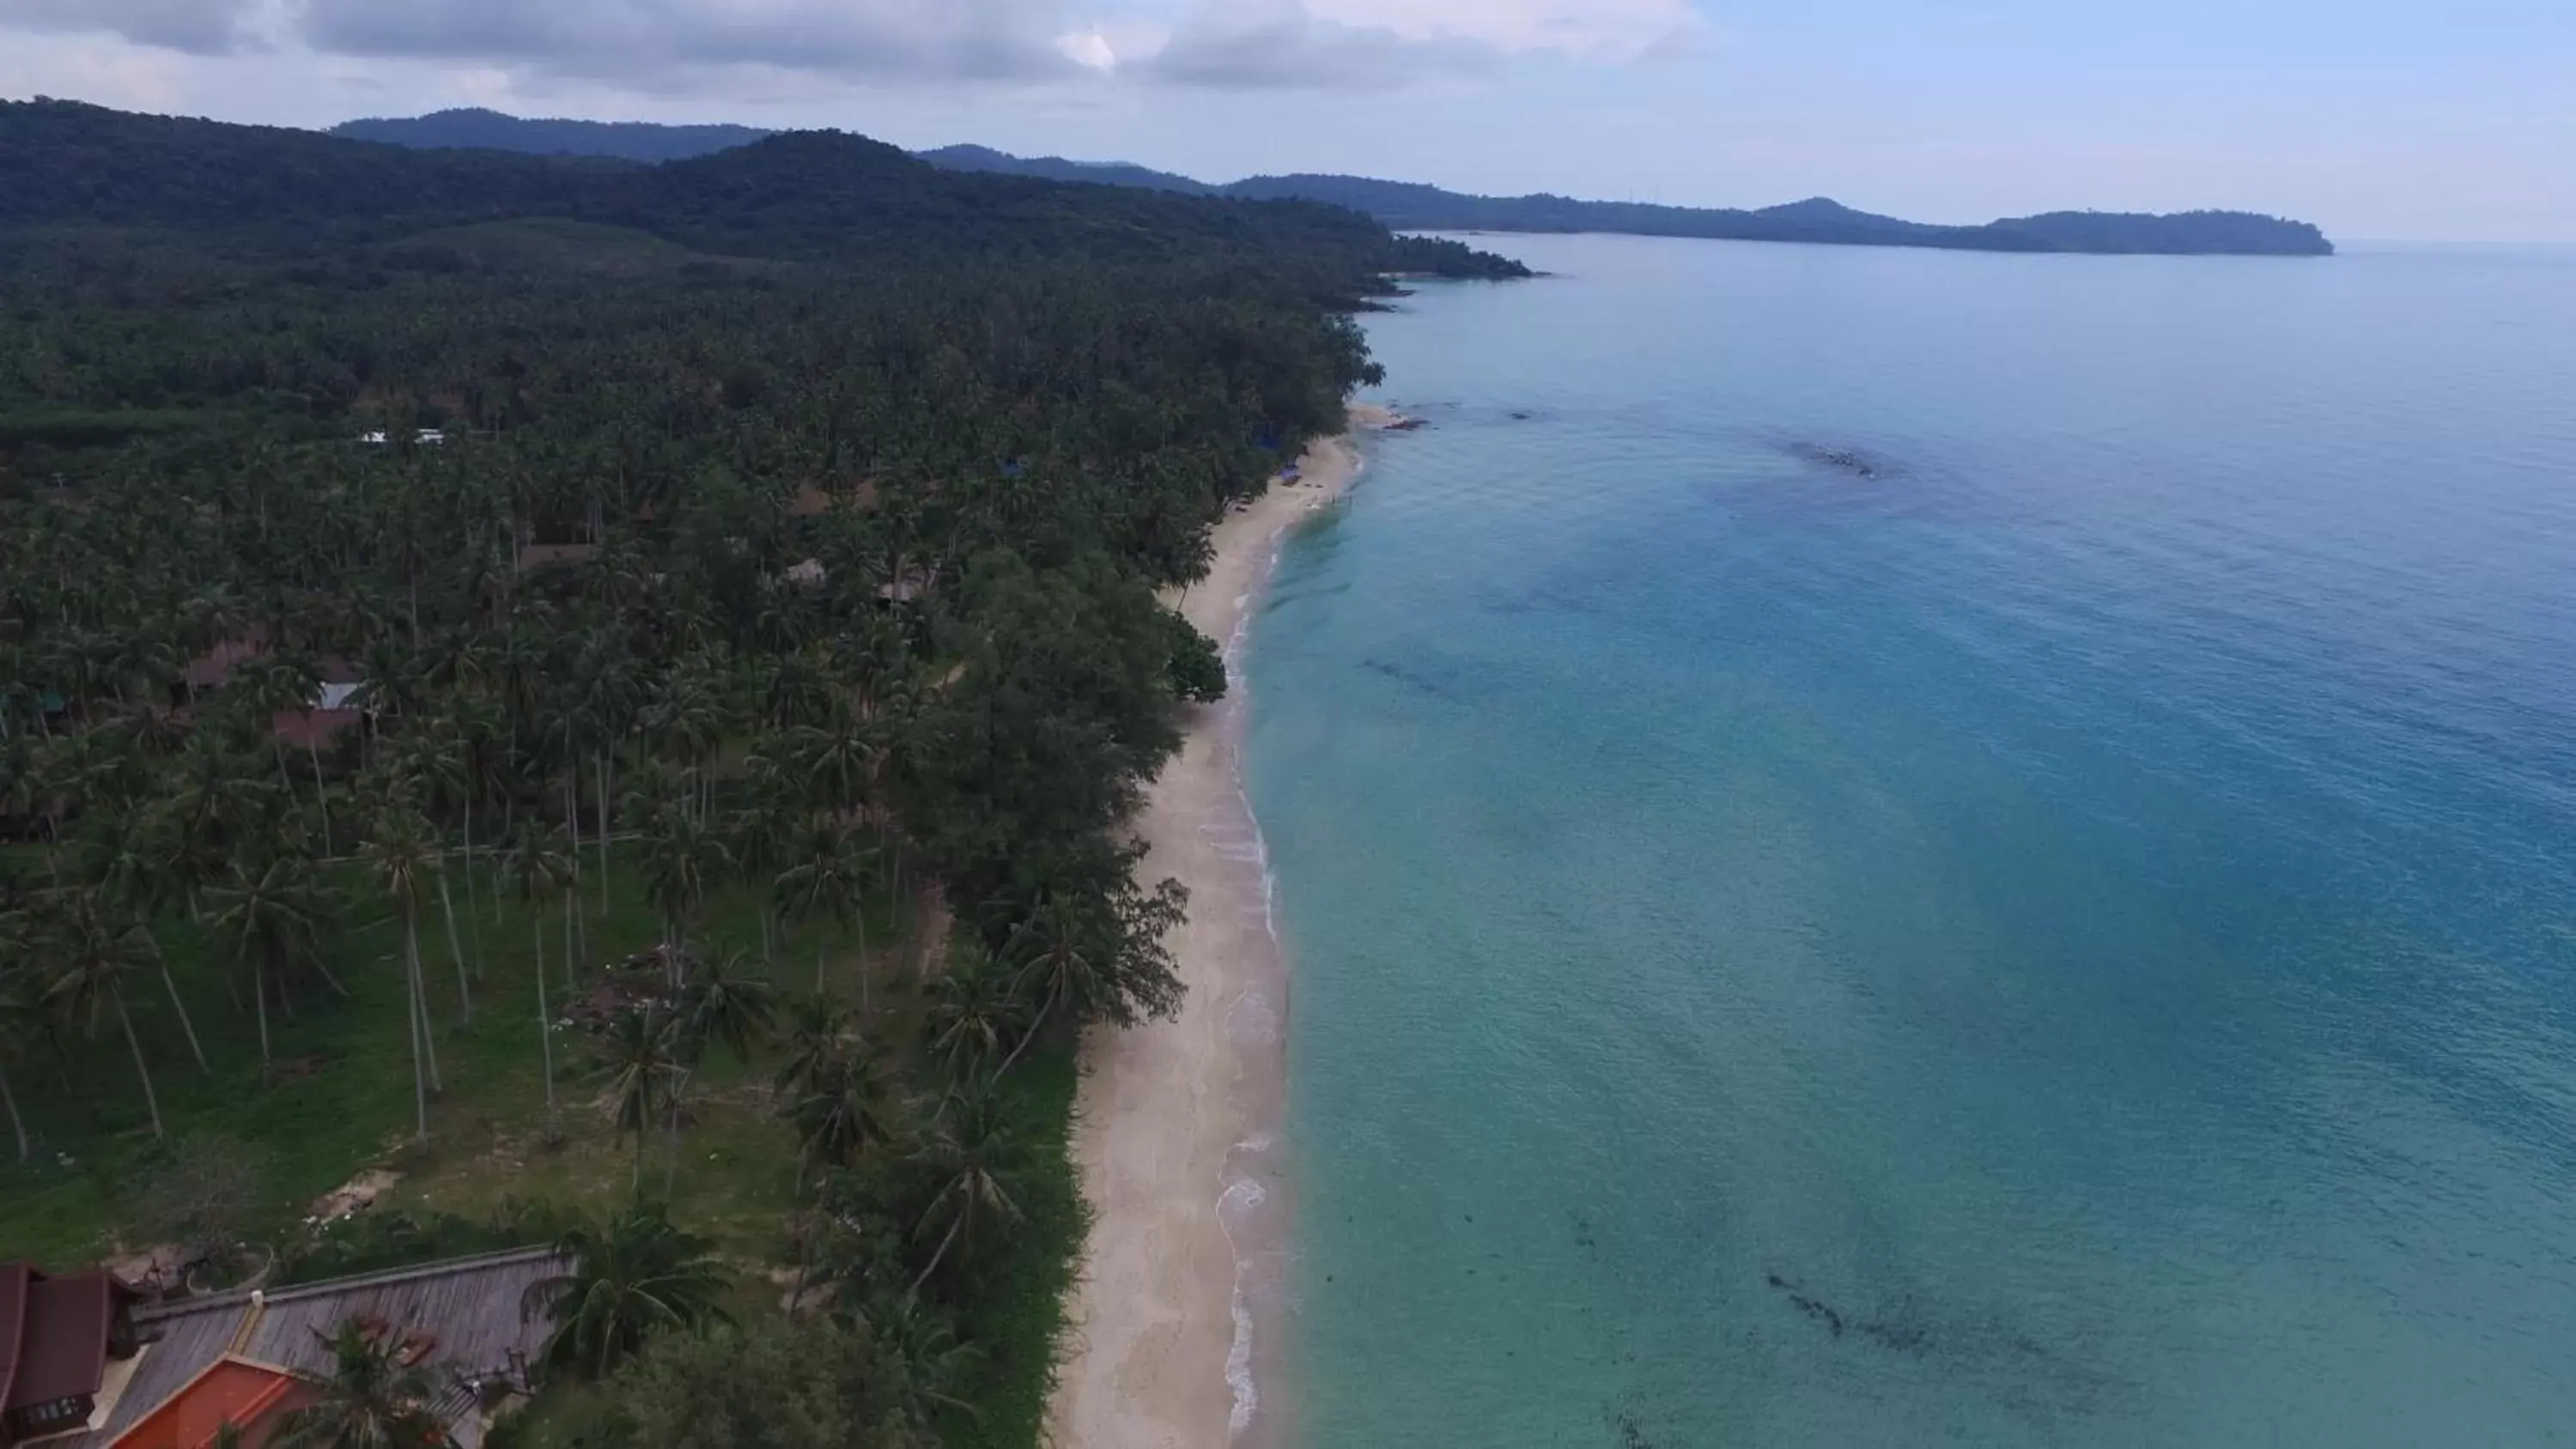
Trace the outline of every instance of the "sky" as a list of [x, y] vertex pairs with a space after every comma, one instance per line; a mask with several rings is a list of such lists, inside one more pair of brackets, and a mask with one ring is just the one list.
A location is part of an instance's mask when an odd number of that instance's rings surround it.
[[2049, 209], [2247, 209], [2314, 220], [2339, 240], [2576, 242], [2576, 4], [2558, 0], [1987, 0], [1962, 5], [1929, 0], [0, 0], [0, 97], [55, 96], [138, 110], [301, 127], [474, 104], [518, 114], [852, 129], [915, 149], [965, 140], [1020, 153], [1131, 161], [1218, 181], [1262, 173], [1332, 170], [1474, 190], [1755, 207], [1817, 195], [1922, 221], [1973, 222]]

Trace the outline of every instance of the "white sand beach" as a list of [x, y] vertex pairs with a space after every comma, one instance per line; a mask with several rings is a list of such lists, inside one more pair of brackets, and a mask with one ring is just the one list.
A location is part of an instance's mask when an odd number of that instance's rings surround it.
[[[1183, 748], [1155, 784], [1135, 826], [1150, 847], [1142, 879], [1179, 878], [1192, 892], [1188, 919], [1171, 943], [1188, 996], [1178, 1020], [1096, 1032], [1086, 1041], [1074, 1144], [1086, 1198], [1096, 1214], [1070, 1313], [1071, 1341], [1050, 1419], [1056, 1443], [1068, 1449], [1220, 1449], [1248, 1425], [1252, 1407], [1253, 1321], [1238, 1294], [1238, 1258], [1275, 1245], [1283, 1227], [1274, 1185], [1265, 1183], [1260, 1164], [1278, 1115], [1285, 1060], [1279, 1028], [1286, 981], [1268, 922], [1264, 866], [1240, 781], [1238, 697], [1195, 712]], [[1231, 650], [1291, 528], [1341, 495], [1359, 470], [1359, 455], [1347, 436], [1319, 443], [1305, 456], [1298, 484], [1278, 484], [1219, 525], [1211, 574], [1181, 601], [1195, 626]], [[1355, 404], [1354, 426], [1384, 427], [1392, 415]]]

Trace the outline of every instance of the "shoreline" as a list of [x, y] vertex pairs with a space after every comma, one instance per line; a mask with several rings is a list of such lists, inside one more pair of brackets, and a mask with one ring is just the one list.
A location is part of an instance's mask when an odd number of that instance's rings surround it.
[[[1286, 971], [1271, 918], [1271, 876], [1241, 775], [1247, 706], [1239, 653], [1290, 531], [1340, 498], [1363, 468], [1350, 433], [1315, 443], [1301, 459], [1298, 483], [1279, 482], [1217, 524], [1209, 575], [1177, 601], [1184, 616], [1223, 647], [1231, 681], [1225, 700], [1189, 712], [1182, 749], [1156, 780], [1132, 826], [1149, 848], [1139, 879], [1177, 878], [1191, 890], [1188, 918], [1169, 941], [1187, 992], [1179, 1019], [1086, 1033], [1072, 1144], [1083, 1197], [1094, 1213], [1067, 1313], [1067, 1351], [1048, 1417], [1051, 1442], [1067, 1449], [1211, 1449], [1255, 1435], [1267, 1425], [1255, 1364], [1267, 1364], [1286, 1244], [1286, 1197], [1270, 1157], [1284, 1100]], [[1382, 409], [1352, 404], [1352, 428], [1382, 429], [1395, 419]]]

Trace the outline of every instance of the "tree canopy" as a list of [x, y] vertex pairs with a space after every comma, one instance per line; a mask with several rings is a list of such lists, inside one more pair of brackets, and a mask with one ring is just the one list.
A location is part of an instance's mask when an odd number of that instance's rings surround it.
[[[852, 1390], [796, 1409], [818, 1432], [934, 1419], [945, 1371], [878, 1372], [879, 1347], [931, 1352], [940, 1314], [974, 1326], [1014, 1234], [1080, 1219], [1031, 1151], [1064, 1125], [1029, 1121], [1016, 1089], [1083, 1027], [1175, 1012], [1182, 990], [1162, 939], [1185, 907], [1177, 886], [1139, 881], [1121, 826], [1178, 742], [1176, 706], [1223, 690], [1222, 661], [1162, 600], [1206, 572], [1210, 526], [1343, 418], [1349, 390], [1380, 376], [1350, 315], [1400, 270], [1507, 276], [1518, 268], [1452, 243], [1400, 240], [1355, 212], [947, 174], [862, 138], [807, 132], [664, 167], [399, 148], [51, 103], [0, 106], [0, 1094], [24, 1161], [29, 1101], [96, 1134], [162, 1135], [166, 1079], [216, 1082], [180, 984], [219, 983], [263, 1059], [256, 1091], [288, 1091], [269, 1033], [326, 993], [393, 1001], [412, 1137], [429, 1142], [441, 1093], [494, 1054], [455, 1035], [535, 1032], [552, 1136], [559, 1001], [575, 1002], [590, 924], [639, 891], [657, 924], [650, 987], [599, 1022], [600, 1100], [634, 1141], [627, 1204], [539, 1300], [564, 1371], [600, 1375], [718, 1317], [704, 1244], [641, 1201], [653, 1176], [668, 1194], [703, 1073], [747, 1068], [775, 1033], [772, 978], [723, 948], [707, 919], [718, 896], [757, 900], [762, 949], [812, 947], [817, 996], [797, 999], [774, 1113], [796, 1134], [799, 1266], [841, 1309]], [[825, 941], [890, 897], [904, 922], [897, 966], [925, 1005], [898, 1023], [827, 994]], [[539, 985], [533, 1014], [495, 1014], [486, 925], [508, 894]], [[760, 1404], [710, 1405], [693, 1442], [775, 1442], [734, 1422]], [[346, 953], [335, 924], [355, 914], [384, 927], [379, 951]], [[562, 998], [544, 992], [554, 901], [562, 904]], [[117, 1073], [71, 1070], [73, 1037], [98, 1038]], [[946, 902], [946, 950], [920, 921]], [[651, 1390], [697, 1381], [674, 1359]]]

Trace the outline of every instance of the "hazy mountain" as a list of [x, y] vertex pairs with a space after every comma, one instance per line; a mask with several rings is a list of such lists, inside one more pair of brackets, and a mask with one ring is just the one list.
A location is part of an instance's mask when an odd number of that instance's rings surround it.
[[[1261, 176], [1219, 186], [1130, 164], [1019, 157], [981, 146], [957, 145], [918, 154], [942, 170], [1016, 175], [1186, 194], [1323, 201], [1361, 211], [1398, 230], [1530, 232], [1590, 232], [1847, 245], [1889, 245], [1989, 251], [2330, 256], [2334, 247], [2314, 225], [2247, 213], [2197, 212], [2166, 215], [2060, 212], [1967, 226], [1933, 225], [1866, 213], [1822, 197], [1759, 210], [1711, 209], [1581, 200], [1548, 194], [1504, 198], [1468, 195], [1421, 184], [1336, 175]], [[694, 157], [756, 141], [769, 133], [741, 127], [517, 119], [483, 110], [457, 110], [412, 119], [355, 121], [336, 128], [336, 134], [418, 147], [473, 147], [544, 154], [586, 154], [652, 162]]]
[[2333, 245], [2312, 225], [2243, 213], [2201, 212], [2165, 215], [2063, 212], [1969, 226], [1932, 225], [1867, 213], [1821, 198], [1753, 211], [1582, 201], [1553, 195], [1495, 198], [1460, 194], [1425, 185], [1326, 175], [1254, 177], [1223, 189], [1230, 196], [1319, 199], [1366, 212], [1396, 230], [1586, 232], [1847, 245], [1889, 245], [1989, 251], [2172, 254], [2331, 255]]
[[1195, 195], [1215, 194], [1224, 189], [1172, 173], [1157, 171], [1130, 163], [1074, 161], [1059, 157], [1022, 158], [978, 145], [954, 145], [915, 154], [940, 168], [953, 171], [990, 172], [1038, 177], [1052, 180], [1117, 185]]
[[446, 274], [491, 268], [630, 272], [756, 261], [846, 263], [855, 258], [934, 259], [961, 266], [1041, 257], [1090, 266], [1249, 265], [1281, 287], [1339, 303], [1353, 273], [1428, 271], [1484, 277], [1527, 276], [1521, 265], [1436, 239], [1398, 239], [1360, 213], [1304, 201], [1280, 204], [939, 170], [893, 146], [841, 132], [780, 132], [743, 147], [659, 164], [461, 148], [410, 149], [312, 132], [123, 113], [75, 102], [0, 103], [0, 230], [114, 226], [160, 232], [162, 244]]
[[653, 163], [690, 158], [746, 145], [769, 136], [772, 131], [733, 125], [668, 125], [559, 119], [522, 119], [486, 109], [450, 109], [414, 118], [374, 118], [349, 121], [331, 128], [331, 134], [350, 139], [384, 142], [422, 149], [486, 149], [544, 155], [590, 155]]

